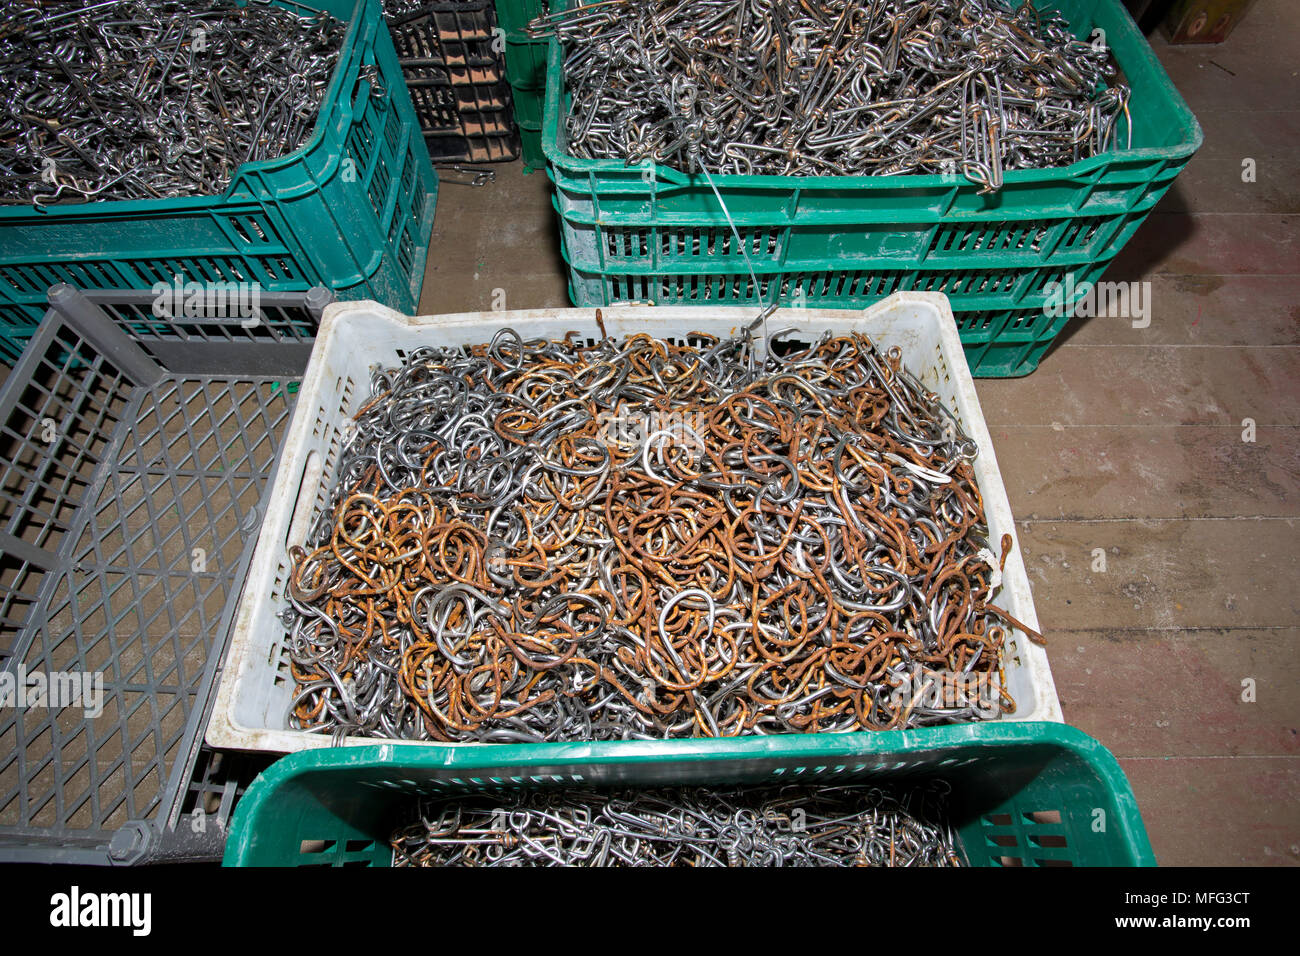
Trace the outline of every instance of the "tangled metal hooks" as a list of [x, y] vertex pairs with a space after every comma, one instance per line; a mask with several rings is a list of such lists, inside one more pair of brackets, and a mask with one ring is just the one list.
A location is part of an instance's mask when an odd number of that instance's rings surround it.
[[304, 17], [261, 1], [242, 6], [230, 0], [212, 0], [208, 3], [111, 0], [87, 5], [69, 0], [0, 0], [0, 98], [6, 106], [0, 118], [0, 203], [49, 203], [164, 198], [222, 193], [241, 163], [281, 157], [304, 144], [313, 130], [326, 87], [332, 77], [346, 30], [345, 24], [325, 14]]
[[1116, 144], [1118, 118], [1127, 112], [1129, 89], [1110, 82], [1116, 73], [1107, 49], [1074, 39], [1064, 19], [1039, 15], [1028, 2], [1016, 9], [1002, 0], [815, 0], [788, 5], [768, 0], [603, 0], [538, 18], [530, 25], [531, 36], [559, 36], [564, 43], [566, 87], [572, 98], [565, 129], [568, 151], [581, 158], [621, 158], [632, 164], [650, 160], [690, 172], [791, 175], [891, 175], [911, 173], [959, 173], [989, 193], [1001, 187], [1005, 170], [1062, 166], [1107, 150]]
[[394, 866], [704, 866], [936, 866], [966, 866], [950, 826], [944, 821], [948, 786], [938, 781], [898, 798], [873, 787], [849, 786], [815, 789], [805, 786], [757, 789], [705, 789], [629, 791], [551, 790], [439, 797], [421, 802], [418, 821], [393, 832]]
[[401, 366], [372, 372], [371, 398], [356, 416], [330, 500], [302, 548], [295, 546], [285, 619], [295, 689], [289, 725], [330, 734], [479, 742], [627, 739], [881, 729], [996, 717], [1015, 708], [1002, 673], [1006, 625], [1024, 628], [989, 602], [1000, 578], [971, 464], [977, 449], [948, 411], [903, 368], [898, 349], [882, 354], [858, 333], [798, 343], [778, 331], [763, 354], [750, 335], [725, 339], [694, 333], [681, 343], [636, 334], [623, 341], [530, 340], [503, 328], [488, 345], [415, 349]]

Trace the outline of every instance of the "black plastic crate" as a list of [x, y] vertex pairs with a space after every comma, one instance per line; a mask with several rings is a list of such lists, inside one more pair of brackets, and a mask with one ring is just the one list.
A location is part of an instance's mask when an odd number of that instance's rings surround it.
[[431, 159], [435, 162], [502, 162], [518, 159], [521, 147], [519, 132], [514, 120], [509, 84], [503, 81], [489, 84], [470, 83], [460, 84], [412, 79], [408, 76], [407, 81], [412, 100], [419, 115], [423, 134]]
[[432, 162], [498, 162], [518, 159], [522, 147], [514, 119], [511, 89], [505, 73], [505, 36], [498, 28], [492, 0], [472, 0], [414, 4], [388, 0], [385, 9], [391, 34]]

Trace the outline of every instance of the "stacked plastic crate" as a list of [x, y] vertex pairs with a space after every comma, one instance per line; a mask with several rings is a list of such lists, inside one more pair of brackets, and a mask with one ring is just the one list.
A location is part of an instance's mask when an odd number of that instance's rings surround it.
[[491, 0], [463, 0], [415, 4], [386, 0], [384, 11], [432, 162], [499, 162], [517, 159], [520, 154], [519, 132], [513, 119], [511, 89], [504, 70], [504, 41]]
[[[1080, 39], [1102, 31], [1133, 98], [1118, 133], [1122, 147], [1061, 167], [1007, 171], [1002, 189], [988, 195], [961, 175], [826, 176], [688, 175], [668, 166], [574, 157], [568, 149], [566, 88], [559, 40], [550, 40], [543, 139], [574, 305], [591, 307], [631, 302], [661, 305], [780, 305], [858, 309], [897, 291], [938, 292], [949, 297], [974, 376], [1014, 377], [1032, 372], [1067, 323], [1072, 309], [1131, 238], [1202, 142], [1201, 128], [1119, 0], [1035, 0], [1039, 10], [1059, 12]], [[555, 0], [556, 10], [571, 5], [572, 0]]]
[[542, 117], [545, 98], [547, 60], [549, 40], [531, 40], [526, 31], [529, 21], [547, 12], [547, 0], [496, 0], [497, 19], [504, 32], [506, 66], [522, 148], [522, 157], [527, 170], [543, 169], [547, 163], [541, 144]]

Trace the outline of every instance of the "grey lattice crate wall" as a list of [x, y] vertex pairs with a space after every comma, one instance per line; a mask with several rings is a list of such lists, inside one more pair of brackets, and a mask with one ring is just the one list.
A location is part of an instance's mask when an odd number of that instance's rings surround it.
[[[219, 857], [230, 807], [242, 784], [221, 780], [221, 761], [198, 756], [216, 670], [223, 656], [230, 618], [260, 520], [260, 506], [292, 406], [291, 386], [302, 373], [326, 293], [263, 295], [261, 322], [248, 329], [236, 319], [161, 319], [152, 313], [150, 293], [96, 293], [95, 302], [67, 287], [57, 287], [44, 323], [0, 390], [0, 670], [12, 673], [101, 673], [103, 713], [91, 718], [83, 708], [0, 707], [0, 858], [114, 863]], [[213, 817], [197, 834], [187, 815], [195, 806]]]

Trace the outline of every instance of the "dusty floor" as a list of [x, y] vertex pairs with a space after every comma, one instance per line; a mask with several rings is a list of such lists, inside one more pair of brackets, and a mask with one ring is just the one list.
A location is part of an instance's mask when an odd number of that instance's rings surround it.
[[[1300, 282], [1295, 230], [1300, 207], [1300, 113], [1296, 99], [1300, 45], [1289, 0], [1261, 0], [1225, 45], [1169, 47], [1157, 33], [1152, 44], [1205, 130], [1205, 145], [1105, 277], [1151, 282], [1150, 327], [1135, 330], [1128, 319], [1075, 320], [1035, 374], [1019, 380], [980, 380], [978, 389], [1016, 516], [1065, 718], [1114, 751], [1133, 785], [1158, 859], [1162, 864], [1300, 864], [1300, 665], [1294, 655], [1300, 633], [1296, 535], [1300, 508]], [[442, 187], [421, 308], [423, 314], [490, 309], [504, 289], [506, 309], [569, 305], [548, 181], [542, 173], [524, 176], [519, 163], [497, 167], [497, 183], [484, 188]], [[1256, 182], [1241, 181], [1245, 158], [1255, 159]]]

